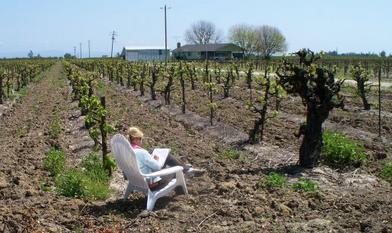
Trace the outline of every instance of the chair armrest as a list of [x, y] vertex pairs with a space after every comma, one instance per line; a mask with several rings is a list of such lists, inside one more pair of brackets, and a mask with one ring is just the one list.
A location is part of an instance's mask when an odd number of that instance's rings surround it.
[[159, 171], [147, 174], [141, 174], [145, 177], [154, 177], [167, 175], [171, 174], [176, 173], [183, 170], [183, 167], [181, 166], [173, 166], [175, 167], [166, 168]]

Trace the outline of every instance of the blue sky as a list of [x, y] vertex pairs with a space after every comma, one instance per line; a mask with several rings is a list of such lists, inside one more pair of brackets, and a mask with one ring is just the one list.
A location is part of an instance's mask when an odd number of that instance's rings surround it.
[[272, 1], [256, 0], [193, 0], [55, 0], [0, 0], [0, 57], [26, 56], [29, 50], [42, 55], [56, 55], [61, 56], [66, 52], [73, 54], [73, 47], [77, 46], [79, 51], [79, 43], [83, 44], [83, 55], [87, 54], [87, 41], [90, 40], [92, 55], [110, 54], [111, 38], [111, 30], [117, 31], [118, 35], [115, 45], [115, 52], [119, 52], [124, 45], [164, 45], [164, 30], [163, 11], [159, 8], [166, 4], [172, 8], [168, 10], [168, 44], [170, 48], [174, 48], [177, 40], [184, 43], [184, 32], [194, 22], [200, 20], [212, 21], [226, 36], [230, 27], [235, 24], [246, 23], [252, 25], [270, 25], [279, 28], [286, 38], [288, 43], [288, 53], [306, 47], [315, 50], [323, 50], [327, 51], [336, 49], [340, 52], [373, 52], [378, 53], [384, 49], [388, 54], [392, 53], [392, 0], [276, 0]]

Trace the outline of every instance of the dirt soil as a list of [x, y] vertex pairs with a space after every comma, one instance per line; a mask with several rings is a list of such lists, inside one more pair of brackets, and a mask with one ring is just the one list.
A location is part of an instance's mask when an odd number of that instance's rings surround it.
[[[64, 79], [62, 64], [56, 64], [39, 83], [31, 85], [27, 95], [19, 99], [13, 107], [0, 118], [0, 154], [0, 232], [201, 232], [392, 232], [392, 189], [390, 184], [376, 177], [375, 173], [384, 162], [392, 160], [388, 145], [392, 136], [385, 136], [386, 142], [377, 142], [371, 138], [375, 133], [372, 124], [375, 118], [371, 114], [365, 118], [359, 117], [361, 113], [334, 112], [327, 127], [345, 128], [354, 138], [363, 138], [362, 133], [369, 136], [365, 144], [373, 157], [382, 152], [386, 155], [373, 160], [369, 166], [343, 171], [337, 171], [325, 166], [304, 170], [296, 166], [298, 146], [301, 140], [292, 136], [303, 117], [295, 106], [297, 99], [289, 99], [284, 105], [297, 111], [289, 110], [269, 124], [265, 142], [259, 145], [249, 145], [242, 142], [252, 118], [238, 107], [235, 112], [228, 108], [241, 104], [241, 99], [236, 97], [223, 101], [220, 110], [227, 108], [226, 112], [219, 113], [219, 127], [207, 126], [206, 112], [200, 104], [202, 100], [195, 93], [190, 100], [192, 113], [183, 116], [175, 106], [169, 108], [156, 101], [149, 101], [147, 97], [139, 98], [135, 92], [110, 84], [100, 88], [99, 93], [105, 94], [110, 114], [109, 121], [115, 124], [121, 133], [129, 126], [136, 125], [143, 129], [147, 138], [146, 145], [148, 149], [160, 146], [171, 147], [175, 156], [197, 167], [205, 168], [207, 172], [202, 177], [186, 177], [189, 195], [172, 195], [159, 200], [153, 213], [145, 211], [146, 198], [140, 193], [131, 194], [128, 200], [122, 200], [125, 183], [120, 172], [116, 170], [111, 185], [114, 191], [107, 201], [88, 201], [60, 196], [54, 191], [42, 191], [43, 184], [53, 185], [53, 180], [43, 168], [42, 160], [51, 146], [59, 147], [66, 151], [69, 165], [77, 164], [91, 149], [92, 143], [83, 127], [83, 120], [75, 104], [71, 101], [69, 87]], [[314, 193], [296, 192], [289, 188], [266, 190], [262, 184], [267, 174], [273, 170], [286, 174], [289, 183], [295, 183], [301, 176], [310, 179], [318, 184], [318, 191]], [[55, 118], [60, 118], [64, 128], [58, 139], [51, 138], [49, 124]], [[230, 148], [240, 150], [244, 159], [230, 160], [222, 158], [222, 153]]]

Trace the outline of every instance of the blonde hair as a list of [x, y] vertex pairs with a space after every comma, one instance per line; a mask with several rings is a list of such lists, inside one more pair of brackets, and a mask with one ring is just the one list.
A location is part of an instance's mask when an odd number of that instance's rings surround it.
[[127, 131], [128, 132], [126, 132], [130, 139], [131, 140], [135, 138], [143, 138], [144, 134], [143, 133], [139, 128], [135, 127], [129, 127]]

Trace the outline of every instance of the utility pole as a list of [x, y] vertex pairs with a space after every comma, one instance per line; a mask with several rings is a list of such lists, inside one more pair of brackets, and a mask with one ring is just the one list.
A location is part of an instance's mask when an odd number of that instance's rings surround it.
[[113, 58], [113, 47], [116, 34], [117, 33], [113, 30], [112, 34], [112, 38], [111, 53], [111, 58]]
[[88, 57], [90, 58], [91, 57], [90, 54], [90, 40], [88, 40]]
[[159, 8], [162, 9], [164, 9], [164, 19], [165, 35], [165, 67], [167, 64], [168, 58], [167, 41], [167, 9], [170, 9], [172, 8], [170, 7], [167, 8], [166, 3], [163, 8]]
[[74, 48], [74, 56], [76, 59], [76, 46], [72, 47]]
[[80, 58], [82, 58], [82, 43], [80, 43]]

